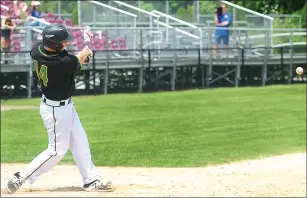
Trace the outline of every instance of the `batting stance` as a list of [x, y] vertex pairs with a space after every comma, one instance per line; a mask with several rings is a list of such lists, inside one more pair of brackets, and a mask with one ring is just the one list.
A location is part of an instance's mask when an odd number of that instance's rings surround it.
[[68, 33], [65, 25], [53, 24], [45, 27], [42, 33], [43, 38], [43, 42], [34, 46], [30, 53], [33, 61], [41, 89], [42, 93], [42, 100], [40, 104], [40, 114], [48, 134], [48, 148], [37, 156], [25, 169], [14, 174], [7, 184], [7, 189], [9, 193], [14, 193], [27, 181], [32, 184], [44, 173], [52, 169], [65, 155], [68, 149], [71, 151], [76, 164], [82, 176], [84, 185], [83, 189], [87, 191], [112, 191], [111, 182], [103, 183], [100, 178], [91, 158], [91, 154], [88, 139], [74, 106], [71, 97], [76, 85], [74, 81], [76, 71], [82, 67], [82, 64], [87, 63], [92, 54], [92, 52], [87, 46], [76, 55], [69, 54], [64, 48], [68, 45], [72, 38]]

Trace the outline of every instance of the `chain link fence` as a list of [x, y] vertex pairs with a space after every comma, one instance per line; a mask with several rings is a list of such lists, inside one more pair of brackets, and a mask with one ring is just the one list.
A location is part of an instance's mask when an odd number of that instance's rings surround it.
[[274, 18], [273, 25], [274, 28], [302, 28], [302, 16], [297, 14], [276, 14], [272, 15], [268, 15]]
[[113, 5], [111, 5], [111, 2], [107, 3], [98, 1], [79, 1], [78, 4], [79, 8], [78, 9], [80, 12], [79, 16], [79, 20], [81, 25], [90, 25], [94, 27], [134, 27], [136, 22], [135, 20], [137, 16], [131, 12], [130, 12], [125, 9], [117, 8]]

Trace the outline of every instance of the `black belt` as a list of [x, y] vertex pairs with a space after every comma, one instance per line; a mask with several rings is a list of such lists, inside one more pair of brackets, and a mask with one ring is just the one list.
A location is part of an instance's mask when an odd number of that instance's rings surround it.
[[[59, 106], [65, 106], [71, 103], [71, 97], [70, 99], [69, 97], [68, 102], [69, 103], [65, 104], [65, 101], [53, 101], [53, 104], [55, 102], [59, 102], [58, 105], [57, 105], [54, 107]], [[45, 96], [43, 99], [43, 101], [44, 103], [49, 106], [53, 106], [54, 105], [47, 104], [47, 100]]]

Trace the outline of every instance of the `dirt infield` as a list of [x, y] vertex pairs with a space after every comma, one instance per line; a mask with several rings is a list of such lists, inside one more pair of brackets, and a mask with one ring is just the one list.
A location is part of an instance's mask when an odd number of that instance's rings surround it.
[[12, 173], [21, 169], [25, 165], [19, 164], [1, 164], [1, 196], [8, 196], [42, 197], [53, 196], [95, 196], [103, 197], [128, 196], [132, 197], [137, 196], [158, 196], [163, 197], [186, 196], [196, 196], [200, 197], [209, 196], [285, 196], [293, 197], [306, 196], [306, 153], [298, 153], [261, 159], [257, 160], [239, 162], [223, 165], [201, 168], [148, 168], [100, 167], [99, 169], [101, 176], [113, 181], [116, 191], [107, 193], [87, 192], [82, 191], [81, 186], [81, 178], [76, 166], [59, 165], [44, 175], [32, 186], [26, 184], [15, 195], [7, 195], [5, 188], [6, 183]]
[[23, 106], [19, 106], [5, 105], [1, 105], [1, 111], [17, 110], [26, 109], [34, 109], [38, 107], [25, 105]]

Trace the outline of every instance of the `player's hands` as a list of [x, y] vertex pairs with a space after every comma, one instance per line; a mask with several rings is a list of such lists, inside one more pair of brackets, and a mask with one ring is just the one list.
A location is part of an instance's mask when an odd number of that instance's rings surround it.
[[84, 64], [88, 64], [90, 61], [90, 56], [89, 56], [85, 59]]
[[87, 55], [90, 57], [94, 56], [93, 55], [92, 49], [91, 51], [87, 46], [86, 49], [87, 49], [89, 54]]
[[86, 61], [90, 61], [88, 60], [88, 56], [90, 58], [93, 54], [93, 52], [87, 47], [86, 47], [80, 51], [76, 56], [77, 56], [81, 64], [85, 64]]
[[84, 62], [84, 64], [88, 64], [89, 63], [92, 56], [93, 56], [93, 52], [87, 47], [86, 47], [88, 51], [88, 53], [89, 53]]

